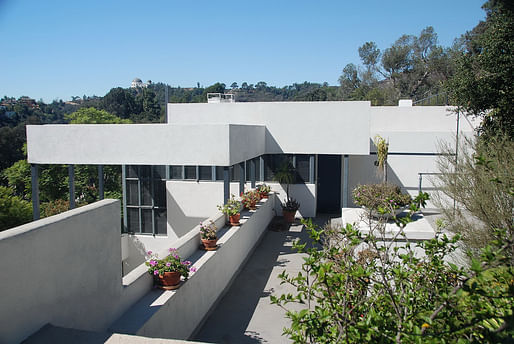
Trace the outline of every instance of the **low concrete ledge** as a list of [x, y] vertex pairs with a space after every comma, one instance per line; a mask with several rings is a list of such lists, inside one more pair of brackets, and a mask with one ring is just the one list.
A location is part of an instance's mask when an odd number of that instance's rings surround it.
[[[172, 291], [164, 291], [153, 289], [145, 295], [126, 313], [121, 317], [110, 327], [110, 331], [119, 333], [132, 334], [143, 336], [180, 339], [188, 339], [200, 324], [228, 287], [258, 243], [274, 215], [274, 208], [275, 196], [271, 195], [269, 199], [260, 200], [256, 211], [242, 211], [241, 226], [225, 227], [225, 219], [223, 215], [213, 219], [220, 230], [218, 243], [220, 247], [215, 251], [204, 251], [199, 249], [199, 226], [177, 241], [177, 248], [181, 257], [189, 257], [197, 271], [190, 274], [189, 280], [184, 282], [179, 289]], [[160, 252], [159, 256], [164, 256], [167, 252]], [[138, 274], [143, 271], [138, 269]]]

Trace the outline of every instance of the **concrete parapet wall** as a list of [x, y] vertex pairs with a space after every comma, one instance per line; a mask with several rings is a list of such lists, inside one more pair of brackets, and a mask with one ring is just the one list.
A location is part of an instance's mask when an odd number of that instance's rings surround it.
[[119, 215], [120, 203], [116, 200], [104, 200], [54, 216], [29, 223], [0, 233], [0, 269], [2, 276], [0, 286], [0, 343], [18, 343], [46, 324], [51, 323], [57, 326], [97, 331], [104, 330], [118, 315], [122, 287], [121, 280], [121, 265], [120, 224]]
[[[220, 228], [219, 248], [215, 251], [206, 252], [198, 250], [199, 242], [199, 226], [196, 227], [177, 241], [175, 246], [178, 250], [181, 257], [189, 257], [197, 271], [191, 275], [188, 281], [184, 282], [180, 288], [174, 291], [165, 291], [153, 290], [144, 297], [109, 328], [114, 332], [140, 335], [150, 337], [188, 339], [202, 322], [209, 311], [221, 297], [256, 246], [274, 215], [276, 198], [273, 193], [268, 200], [261, 200], [256, 211], [247, 211], [242, 213], [241, 226]], [[219, 228], [223, 227], [225, 220], [224, 216], [219, 214], [215, 217], [211, 218]], [[141, 273], [145, 270], [135, 269], [130, 275], [136, 274], [136, 270]], [[164, 256], [167, 252], [159, 252], [159, 256]]]

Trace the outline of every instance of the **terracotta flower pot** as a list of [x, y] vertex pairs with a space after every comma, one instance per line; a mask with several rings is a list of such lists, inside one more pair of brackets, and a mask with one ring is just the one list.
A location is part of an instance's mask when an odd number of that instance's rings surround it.
[[213, 250], [217, 248], [217, 239], [201, 239], [201, 241], [203, 245], [206, 250]]
[[181, 276], [180, 272], [174, 272], [176, 271], [172, 272], [165, 272], [164, 275], [159, 275], [160, 288], [168, 290], [177, 289], [180, 283], [180, 280]]
[[295, 218], [296, 211], [282, 210], [284, 219], [287, 223], [293, 223]]
[[236, 226], [240, 224], [239, 222], [240, 218], [240, 213], [239, 213], [235, 215], [230, 215], [229, 218], [230, 223], [232, 226]]

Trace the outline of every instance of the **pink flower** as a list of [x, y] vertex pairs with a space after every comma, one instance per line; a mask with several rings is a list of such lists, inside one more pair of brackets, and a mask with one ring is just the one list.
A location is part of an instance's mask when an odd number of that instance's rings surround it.
[[151, 249], [150, 251], [147, 252], [149, 256], [150, 255], [152, 254], [152, 253]]
[[150, 260], [149, 264], [152, 266], [153, 266], [157, 265], [157, 261], [153, 260]]
[[195, 272], [198, 270], [194, 267], [191, 267], [189, 270], [189, 271], [194, 273]]
[[187, 265], [191, 265], [191, 262], [186, 260], [187, 261], [184, 261], [180, 264]]
[[170, 261], [169, 263], [168, 261], [166, 264], [167, 267], [170, 267], [171, 265]]
[[169, 252], [174, 252], [178, 250], [175, 248], [169, 248]]
[[154, 275], [159, 275], [159, 271], [158, 270], [154, 270]]

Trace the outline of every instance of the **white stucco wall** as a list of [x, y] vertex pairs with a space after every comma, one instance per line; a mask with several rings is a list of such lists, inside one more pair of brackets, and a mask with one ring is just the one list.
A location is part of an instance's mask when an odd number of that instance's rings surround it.
[[88, 330], [104, 330], [120, 313], [119, 303], [122, 290], [121, 273], [120, 221], [119, 216], [120, 203], [116, 200], [105, 200], [8, 230], [0, 232], [0, 271], [2, 275], [0, 286], [0, 343], [17, 343], [48, 323], [58, 326]]
[[220, 124], [170, 125], [162, 124], [118, 124], [114, 125], [102, 124], [87, 124], [83, 125], [27, 125], [28, 163], [43, 164], [47, 163], [58, 164], [98, 164], [199, 165], [208, 165], [229, 166], [265, 153], [265, 128], [261, 126], [251, 126]]
[[[436, 106], [395, 107], [371, 107], [370, 128], [370, 140], [372, 141], [377, 134], [389, 141], [389, 152], [420, 153], [438, 153], [440, 142], [455, 142], [455, 137], [457, 120], [457, 116], [453, 111], [453, 107]], [[469, 136], [477, 125], [477, 121], [469, 121], [465, 119], [464, 115], [461, 115], [460, 126], [459, 131]], [[376, 151], [373, 146], [370, 151]]]
[[368, 144], [369, 132], [370, 109], [369, 102], [268, 102], [201, 104], [168, 104], [168, 121], [170, 125], [185, 124], [218, 123], [252, 124], [266, 126], [266, 152], [271, 153], [339, 154], [368, 154], [369, 150]]

